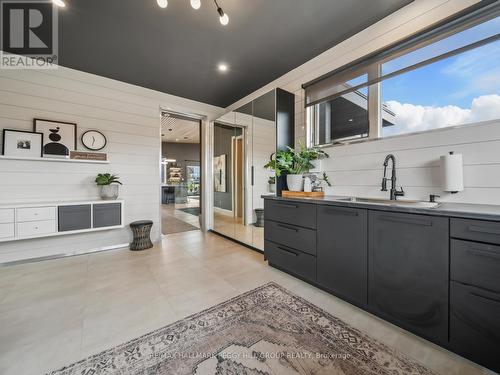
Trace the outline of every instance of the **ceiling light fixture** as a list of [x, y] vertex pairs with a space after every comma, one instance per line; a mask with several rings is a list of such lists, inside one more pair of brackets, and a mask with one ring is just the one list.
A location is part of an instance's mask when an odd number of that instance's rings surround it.
[[197, 10], [201, 7], [201, 0], [190, 0], [191, 7]]
[[157, 0], [157, 2], [158, 6], [162, 8], [166, 8], [168, 5], [168, 0]]
[[221, 72], [225, 72], [229, 69], [228, 68], [227, 64], [223, 63], [220, 63], [217, 68], [219, 68], [217, 69]]
[[[218, 14], [220, 23], [225, 26], [228, 25], [229, 21], [229, 17], [227, 13], [225, 13], [221, 6], [219, 4], [217, 0], [213, 0], [214, 3]], [[192, 8], [196, 10], [200, 9], [201, 5], [201, 0], [190, 0], [190, 4]], [[157, 2], [158, 6], [162, 8], [166, 8], [168, 4], [168, 0], [157, 0]], [[52, 0], [55, 2], [53, 3], [59, 2], [63, 2], [63, 0]]]
[[52, 3], [59, 7], [63, 8], [67, 6], [66, 5], [64, 1], [62, 0], [52, 0]]

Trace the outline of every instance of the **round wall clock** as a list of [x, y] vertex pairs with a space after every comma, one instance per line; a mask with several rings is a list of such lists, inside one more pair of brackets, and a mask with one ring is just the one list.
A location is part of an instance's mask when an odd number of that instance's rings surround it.
[[94, 130], [88, 130], [82, 134], [81, 139], [82, 143], [87, 149], [95, 151], [101, 150], [106, 146], [107, 142], [106, 138], [101, 132]]

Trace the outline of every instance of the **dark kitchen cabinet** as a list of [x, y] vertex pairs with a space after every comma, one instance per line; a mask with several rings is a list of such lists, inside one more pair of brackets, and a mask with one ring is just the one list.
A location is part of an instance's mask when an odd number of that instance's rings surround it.
[[398, 325], [428, 338], [444, 343], [448, 341], [448, 296], [449, 274], [449, 218], [424, 215], [378, 211], [369, 211], [369, 249], [368, 253], [369, 305], [373, 311]]
[[318, 206], [317, 211], [317, 283], [338, 295], [359, 305], [367, 305], [367, 238], [368, 234], [367, 223], [367, 210], [353, 208], [330, 206]]
[[500, 294], [489, 291], [469, 285], [467, 285], [452, 281], [450, 288], [450, 344], [453, 350], [460, 354], [484, 365], [498, 372], [500, 371]]

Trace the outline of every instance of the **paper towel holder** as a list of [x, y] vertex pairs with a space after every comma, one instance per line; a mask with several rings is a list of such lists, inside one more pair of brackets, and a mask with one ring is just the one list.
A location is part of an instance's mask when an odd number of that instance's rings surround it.
[[[461, 154], [457, 154], [453, 151], [449, 151], [448, 155], [441, 157], [441, 167], [444, 167], [443, 174], [444, 191], [454, 194], [464, 190], [463, 181], [463, 163]], [[455, 168], [452, 178], [450, 182], [450, 175], [448, 169], [451, 164], [446, 162], [449, 157], [453, 157], [454, 160], [452, 164], [455, 164]]]

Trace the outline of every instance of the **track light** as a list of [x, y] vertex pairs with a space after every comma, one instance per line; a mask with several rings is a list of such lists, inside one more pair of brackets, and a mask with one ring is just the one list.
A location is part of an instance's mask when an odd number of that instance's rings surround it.
[[219, 13], [220, 17], [220, 23], [225, 26], [226, 25], [229, 23], [229, 18], [227, 14], [225, 13], [224, 12], [221, 7], [218, 7], [217, 12]]
[[168, 0], [157, 0], [157, 2], [158, 6], [162, 8], [166, 8], [168, 5]]
[[52, 3], [57, 6], [62, 8], [66, 7], [66, 5], [64, 1], [62, 0], [52, 0]]
[[[222, 7], [218, 4], [217, 0], [213, 0], [214, 3], [218, 14], [219, 16], [219, 20], [222, 25], [228, 25], [229, 21], [229, 16], [223, 11]], [[190, 0], [190, 4], [193, 9], [200, 9], [201, 5], [201, 0]], [[164, 8], [168, 7], [168, 0], [156, 0], [159, 7]], [[51, 0], [56, 4], [60, 6], [65, 6], [63, 5], [59, 5], [60, 4], [64, 4], [64, 0]]]
[[193, 8], [197, 10], [201, 7], [201, 0], [190, 0], [190, 3], [192, 7]]

